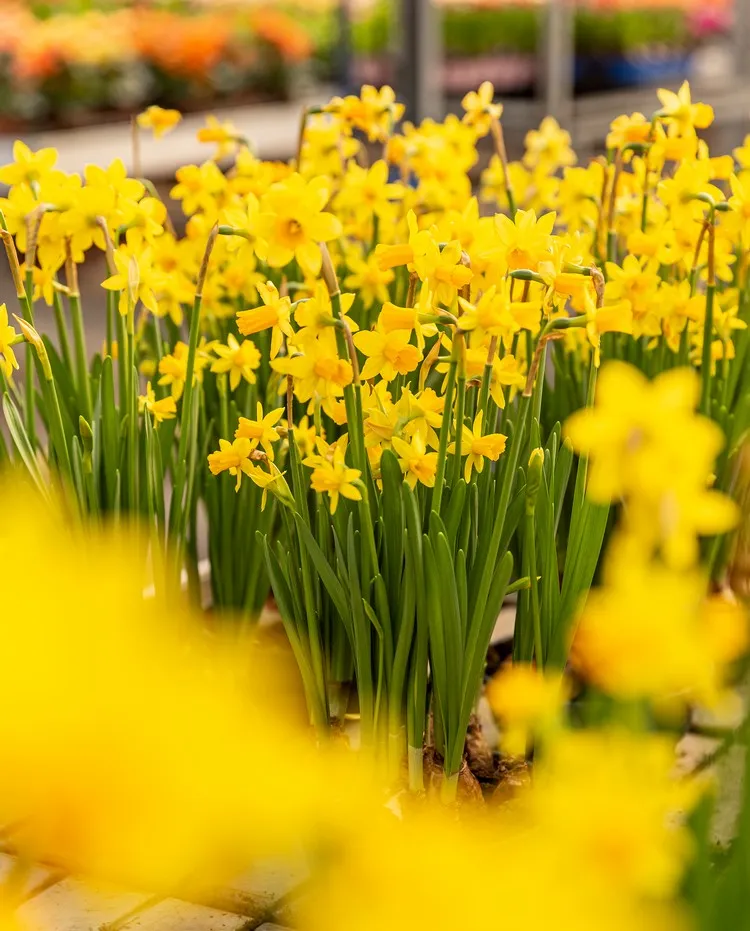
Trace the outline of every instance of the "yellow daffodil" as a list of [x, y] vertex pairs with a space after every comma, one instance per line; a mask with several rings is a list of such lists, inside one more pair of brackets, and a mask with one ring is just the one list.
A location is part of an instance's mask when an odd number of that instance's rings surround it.
[[0, 182], [9, 186], [25, 184], [29, 186], [41, 182], [52, 173], [57, 162], [58, 154], [54, 148], [43, 148], [34, 153], [23, 141], [17, 140], [13, 146], [13, 162], [0, 168]]
[[479, 137], [486, 135], [490, 131], [490, 127], [493, 120], [498, 120], [502, 117], [503, 105], [493, 103], [495, 93], [493, 84], [487, 80], [480, 85], [478, 91], [471, 91], [464, 96], [461, 104], [464, 110], [463, 122], [473, 128]]
[[339, 357], [333, 333], [329, 330], [328, 334], [304, 341], [300, 353], [285, 357], [279, 357], [272, 362], [272, 368], [276, 371], [292, 377], [295, 396], [303, 403], [310, 401], [311, 405], [309, 412], [312, 413], [315, 401], [328, 400], [342, 396], [344, 387], [353, 381], [353, 370], [350, 362]]
[[119, 313], [124, 316], [133, 310], [139, 301], [152, 313], [157, 314], [158, 308], [156, 293], [161, 285], [161, 274], [153, 267], [151, 250], [147, 248], [134, 250], [125, 245], [113, 253], [116, 268], [116, 272], [101, 283], [104, 289], [120, 292], [119, 303]]
[[179, 123], [182, 119], [182, 115], [178, 110], [172, 109], [165, 109], [156, 105], [152, 105], [137, 116], [137, 120], [139, 127], [146, 129], [151, 129], [155, 138], [159, 139], [173, 130]]
[[355, 501], [359, 501], [363, 498], [361, 492], [355, 483], [360, 479], [361, 474], [359, 470], [347, 466], [344, 459], [345, 451], [342, 445], [334, 445], [332, 449], [331, 458], [321, 455], [314, 455], [303, 460], [303, 464], [313, 469], [310, 480], [311, 486], [316, 492], [329, 494], [330, 500], [330, 509], [332, 514], [336, 512], [340, 496]]
[[219, 450], [209, 454], [208, 459], [209, 469], [213, 475], [217, 475], [224, 471], [228, 471], [232, 476], [236, 476], [236, 491], [241, 487], [242, 474], [251, 475], [254, 467], [249, 458], [253, 448], [251, 441], [245, 437], [240, 437], [231, 442], [224, 439], [219, 440]]
[[370, 85], [363, 85], [359, 96], [351, 95], [344, 98], [334, 97], [326, 107], [326, 112], [335, 114], [349, 129], [357, 129], [367, 134], [369, 141], [384, 141], [403, 114], [405, 106], [395, 101], [395, 94], [392, 88], [385, 86], [379, 90]]
[[[499, 433], [483, 434], [482, 429], [484, 411], [479, 411], [475, 418], [472, 429], [465, 425], [461, 426], [462, 436], [461, 455], [466, 457], [464, 472], [464, 480], [469, 484], [473, 470], [480, 474], [483, 470], [485, 458], [496, 462], [505, 449], [507, 437]], [[456, 442], [450, 444], [448, 452], [455, 455]]]
[[356, 295], [352, 293], [339, 294], [339, 305], [340, 317], [334, 318], [333, 310], [330, 296], [328, 289], [323, 281], [318, 281], [315, 286], [312, 296], [301, 300], [297, 305], [294, 313], [295, 321], [300, 328], [295, 336], [294, 342], [301, 345], [324, 334], [333, 336], [332, 328], [338, 320], [345, 323], [351, 332], [356, 332], [359, 328], [355, 320], [347, 315], [353, 305]]
[[291, 338], [295, 335], [290, 323], [291, 302], [288, 296], [281, 297], [276, 287], [271, 281], [264, 284], [258, 284], [258, 291], [264, 306], [253, 309], [239, 311], [236, 316], [239, 332], [243, 335], [252, 335], [268, 329], [272, 329], [270, 355], [271, 360], [278, 355], [285, 337]]
[[[175, 345], [172, 353], [167, 353], [159, 360], [158, 371], [161, 376], [158, 382], [159, 386], [170, 386], [171, 394], [175, 401], [181, 399], [187, 376], [187, 363], [189, 351], [188, 345], [179, 340]], [[211, 358], [208, 352], [208, 347], [203, 340], [197, 349], [194, 364], [194, 381], [202, 381], [204, 368], [211, 363]]]
[[629, 334], [633, 332], [633, 314], [631, 305], [629, 300], [623, 299], [597, 307], [594, 298], [588, 290], [584, 292], [584, 303], [586, 319], [585, 327], [588, 339], [594, 351], [594, 363], [597, 368], [600, 364], [600, 351], [601, 335], [616, 332]]
[[633, 112], [630, 116], [624, 115], [619, 116], [610, 123], [610, 131], [607, 136], [606, 145], [608, 149], [620, 149], [627, 144], [634, 143], [642, 144], [648, 141], [652, 132], [651, 124], [641, 112]]
[[14, 343], [18, 341], [19, 337], [14, 328], [9, 323], [9, 318], [6, 304], [0, 304], [0, 365], [6, 378], [10, 379], [14, 370], [18, 369], [19, 365], [12, 347]]
[[509, 270], [522, 269], [536, 270], [540, 262], [546, 259], [551, 254], [551, 236], [556, 217], [555, 213], [548, 213], [538, 218], [533, 210], [518, 210], [513, 220], [502, 214], [495, 216], [500, 244], [499, 254]]
[[145, 411], [153, 417], [155, 427], [165, 420], [173, 419], [176, 415], [176, 403], [174, 398], [170, 395], [157, 399], [151, 385], [148, 381], [145, 395], [139, 396], [139, 408], [141, 412]]
[[198, 130], [196, 137], [199, 143], [213, 143], [217, 146], [214, 156], [214, 160], [218, 161], [233, 153], [242, 139], [240, 132], [231, 121], [219, 121], [213, 114], [206, 117], [206, 125]]
[[690, 128], [704, 129], [711, 125], [715, 116], [712, 107], [702, 103], [692, 104], [689, 82], [684, 81], [677, 93], [662, 88], [657, 90], [657, 96], [662, 106], [659, 115], [663, 118], [675, 122], [682, 130]]
[[341, 221], [334, 214], [323, 211], [330, 197], [330, 183], [324, 178], [320, 177], [307, 181], [297, 173], [271, 186], [261, 200], [261, 210], [258, 221], [259, 233], [265, 244], [265, 261], [272, 267], [279, 268], [296, 259], [305, 274], [315, 276], [320, 272], [322, 260], [319, 244], [327, 242], [338, 237], [342, 233]]
[[399, 463], [404, 473], [405, 480], [411, 488], [415, 488], [418, 481], [428, 487], [433, 487], [435, 483], [438, 457], [437, 452], [428, 452], [425, 443], [418, 431], [412, 437], [410, 443], [394, 435], [391, 440], [392, 446], [399, 459]]
[[250, 450], [255, 450], [260, 444], [271, 463], [274, 459], [274, 449], [273, 444], [279, 440], [280, 436], [275, 427], [284, 412], [282, 407], [273, 410], [264, 416], [262, 403], [258, 400], [257, 405], [256, 419], [254, 420], [244, 417], [240, 417], [235, 435], [235, 439], [247, 439]]
[[366, 310], [376, 303], [383, 304], [389, 300], [388, 286], [392, 283], [395, 277], [394, 272], [390, 269], [381, 269], [377, 256], [372, 253], [365, 258], [353, 253], [349, 253], [346, 262], [349, 273], [344, 279], [343, 283], [345, 287], [357, 293]]
[[186, 215], [191, 216], [197, 213], [203, 213], [213, 218], [219, 213], [224, 206], [224, 198], [227, 190], [228, 182], [225, 176], [213, 161], [208, 161], [199, 166], [189, 165], [179, 168], [176, 173], [177, 184], [171, 188], [170, 197], [181, 202], [183, 211]]
[[569, 133], [562, 129], [553, 117], [547, 115], [541, 122], [537, 130], [530, 130], [525, 136], [525, 152], [523, 158], [523, 164], [530, 169], [538, 169], [543, 173], [551, 173], [557, 170], [574, 165], [577, 159], [575, 153], [571, 147], [571, 137]]
[[558, 724], [567, 691], [560, 677], [546, 677], [535, 668], [527, 664], [515, 663], [500, 671], [489, 684], [487, 693], [490, 704], [503, 729], [502, 744], [504, 751], [512, 755], [522, 756], [527, 753], [531, 736], [549, 734]]
[[214, 344], [213, 351], [218, 357], [211, 365], [211, 371], [218, 373], [229, 373], [229, 383], [232, 391], [236, 390], [242, 378], [250, 384], [256, 384], [256, 371], [260, 365], [261, 355], [254, 343], [250, 340], [244, 340], [240, 344], [231, 332], [227, 338], [227, 345]]

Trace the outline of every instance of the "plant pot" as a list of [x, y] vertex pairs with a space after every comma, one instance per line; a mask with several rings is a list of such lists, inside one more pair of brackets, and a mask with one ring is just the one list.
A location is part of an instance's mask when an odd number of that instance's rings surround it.
[[690, 75], [691, 67], [691, 54], [683, 50], [671, 53], [628, 55], [616, 53], [599, 55], [589, 54], [576, 54], [574, 70], [575, 94], [593, 93], [630, 87], [636, 87], [677, 83]]

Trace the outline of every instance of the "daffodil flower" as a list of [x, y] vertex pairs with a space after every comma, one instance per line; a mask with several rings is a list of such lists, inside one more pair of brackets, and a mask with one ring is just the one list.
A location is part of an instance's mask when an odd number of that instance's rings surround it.
[[262, 403], [258, 400], [256, 419], [254, 420], [244, 417], [240, 417], [237, 429], [235, 433], [235, 438], [247, 439], [251, 450], [255, 449], [260, 445], [271, 463], [274, 459], [274, 450], [273, 443], [280, 439], [280, 435], [274, 427], [280, 419], [283, 413], [283, 408], [274, 409], [264, 416]]
[[[470, 428], [464, 423], [461, 428], [462, 439], [461, 450], [461, 455], [466, 457], [464, 472], [464, 478], [467, 484], [470, 482], [473, 469], [481, 473], [484, 467], [484, 460], [497, 461], [506, 447], [507, 437], [501, 433], [483, 434], [482, 429], [484, 411], [479, 411], [475, 418], [472, 428]], [[448, 448], [450, 454], [455, 455], [456, 443], [452, 442]]]

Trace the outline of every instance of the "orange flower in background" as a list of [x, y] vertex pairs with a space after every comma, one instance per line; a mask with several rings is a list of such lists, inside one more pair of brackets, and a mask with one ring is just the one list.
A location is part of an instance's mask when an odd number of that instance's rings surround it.
[[313, 50], [313, 44], [311, 39], [304, 29], [300, 26], [288, 15], [282, 12], [268, 8], [254, 11], [250, 18], [251, 27], [256, 35], [264, 41], [276, 47], [280, 54], [286, 61], [297, 62], [304, 60], [310, 56]]

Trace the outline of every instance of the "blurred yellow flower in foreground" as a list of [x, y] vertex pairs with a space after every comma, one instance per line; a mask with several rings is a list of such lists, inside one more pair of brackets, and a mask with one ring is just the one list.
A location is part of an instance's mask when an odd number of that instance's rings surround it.
[[[306, 843], [320, 843], [357, 823], [369, 796], [351, 761], [341, 749], [317, 748], [308, 734], [304, 705], [291, 662], [276, 645], [273, 653], [256, 641], [226, 640], [190, 619], [177, 593], [144, 598], [143, 544], [134, 533], [85, 530], [60, 509], [50, 509], [25, 488], [5, 483], [0, 491], [6, 508], [0, 538], [1, 563], [13, 571], [14, 583], [5, 593], [0, 631], [0, 704], [10, 711], [0, 717], [0, 823], [17, 825], [11, 840], [24, 855], [61, 864], [64, 868], [123, 880], [141, 886], [174, 889], [194, 877], [209, 883], [245, 868], [258, 857], [284, 855]], [[44, 565], [45, 585], [39, 585], [38, 565]]]

